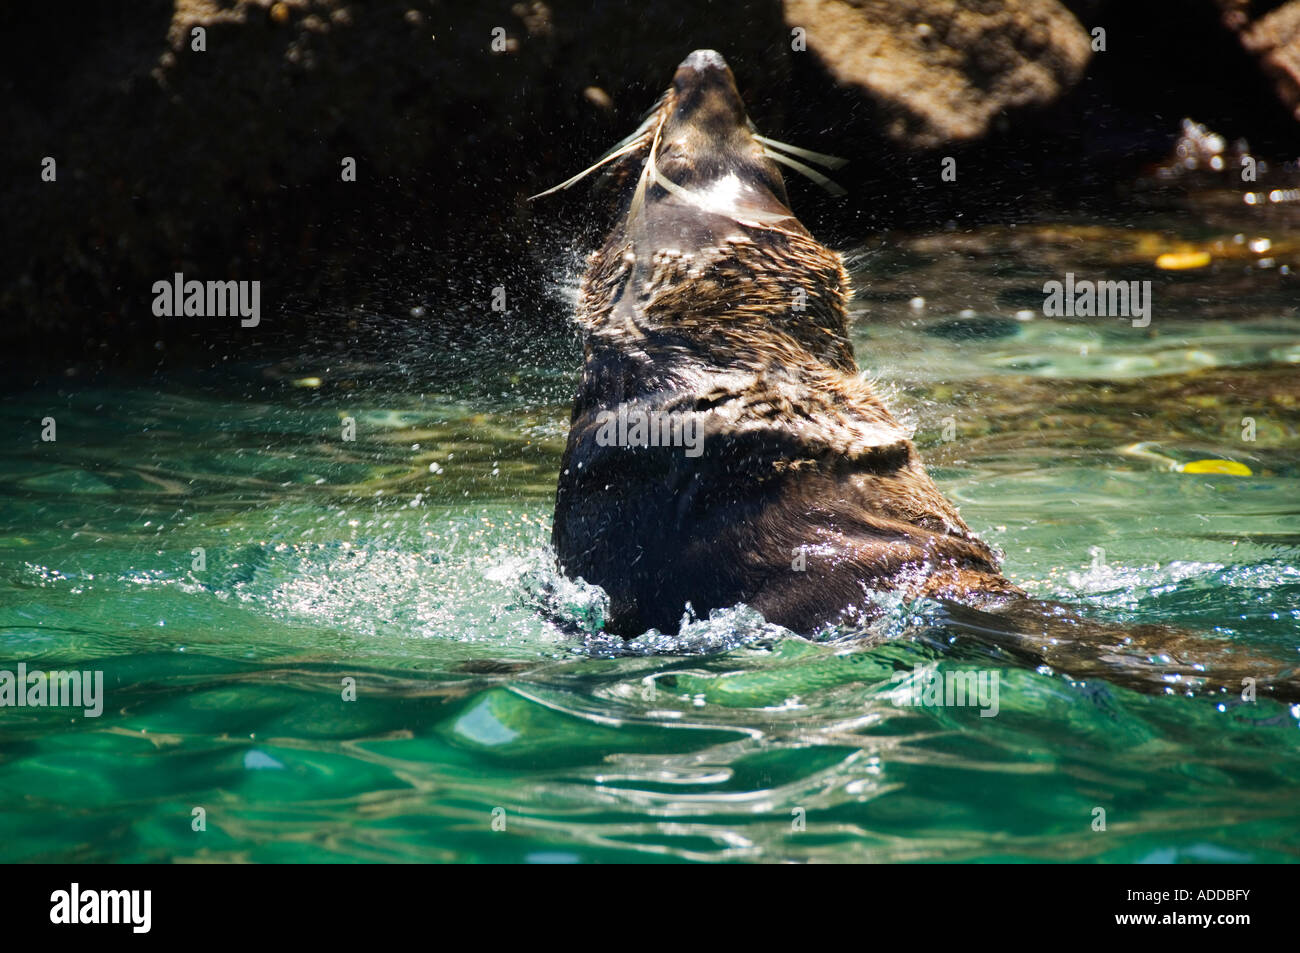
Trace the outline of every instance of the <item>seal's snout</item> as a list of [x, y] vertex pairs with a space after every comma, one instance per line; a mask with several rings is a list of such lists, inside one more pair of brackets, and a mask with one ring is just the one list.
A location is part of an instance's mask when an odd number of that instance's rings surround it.
[[683, 60], [679, 66], [679, 70], [693, 70], [702, 71], [711, 69], [724, 71], [728, 69], [725, 59], [717, 51], [700, 49], [693, 52]]
[[786, 199], [784, 189], [774, 166], [764, 157], [762, 148], [753, 137], [753, 129], [733, 74], [725, 60], [717, 51], [705, 49], [692, 52], [677, 68], [667, 99], [656, 159], [660, 173], [672, 182], [682, 186], [702, 189], [722, 179], [740, 183], [750, 194], [769, 193], [784, 205]]
[[747, 122], [745, 110], [731, 70], [722, 56], [714, 50], [696, 50], [682, 61], [674, 75], [673, 86], [677, 101], [677, 115], [679, 119], [707, 120], [716, 124], [718, 133], [729, 131], [730, 127]]

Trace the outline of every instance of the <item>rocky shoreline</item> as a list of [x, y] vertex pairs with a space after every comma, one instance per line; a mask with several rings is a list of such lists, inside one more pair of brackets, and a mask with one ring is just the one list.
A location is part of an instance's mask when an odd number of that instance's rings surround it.
[[[1172, 147], [1185, 114], [1277, 158], [1300, 153], [1300, 1], [1198, 0], [1138, 7], [1101, 0], [777, 0], [737, 4], [651, 1], [636, 4], [301, 0], [141, 0], [128, 5], [76, 2], [0, 14], [14, 116], [0, 197], [5, 223], [2, 348], [8, 360], [33, 369], [50, 362], [150, 366], [172, 355], [247, 350], [308, 335], [346, 338], [348, 314], [382, 313], [463, 326], [507, 322], [523, 333], [563, 325], [563, 305], [552, 292], [554, 263], [576, 233], [597, 232], [587, 195], [530, 205], [524, 198], [570, 175], [630, 130], [685, 52], [700, 46], [724, 51], [765, 134], [850, 158], [843, 203], [803, 192], [801, 214], [831, 237], [945, 221], [960, 210], [966, 221], [1004, 217], [1081, 194], [1108, 197]], [[151, 287], [179, 272], [202, 280], [261, 281], [265, 318], [252, 336], [236, 320], [199, 328], [153, 312]], [[962, 171], [956, 187], [938, 174], [945, 155]]]

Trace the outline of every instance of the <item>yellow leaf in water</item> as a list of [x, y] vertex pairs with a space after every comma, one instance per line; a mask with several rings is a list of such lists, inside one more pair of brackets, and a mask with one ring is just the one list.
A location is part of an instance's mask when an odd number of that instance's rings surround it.
[[1211, 255], [1204, 251], [1166, 253], [1158, 256], [1155, 261], [1156, 267], [1165, 270], [1186, 270], [1204, 267], [1211, 262]]
[[1252, 476], [1252, 471], [1245, 465], [1235, 461], [1220, 459], [1203, 459], [1186, 463], [1180, 467], [1181, 472], [1196, 474], [1219, 474], [1241, 476]]

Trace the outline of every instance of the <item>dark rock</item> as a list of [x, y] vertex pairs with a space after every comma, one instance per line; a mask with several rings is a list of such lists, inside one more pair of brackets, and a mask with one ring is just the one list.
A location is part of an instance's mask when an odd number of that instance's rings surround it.
[[[63, 0], [56, 4], [9, 4], [0, 9], [0, 95], [8, 105], [7, 147], [0, 155], [0, 209], [5, 280], [0, 286], [0, 359], [27, 369], [58, 358], [151, 365], [197, 352], [210, 364], [222, 353], [303, 353], [316, 344], [352, 353], [386, 324], [434, 328], [442, 345], [485, 325], [506, 334], [566, 329], [556, 264], [579, 237], [600, 234], [598, 192], [585, 188], [532, 205], [523, 199], [578, 171], [633, 128], [686, 52], [704, 46], [724, 53], [763, 132], [854, 160], [839, 174], [851, 195], [836, 205], [799, 181], [790, 184], [801, 215], [817, 233], [856, 242], [873, 227], [1021, 216], [1027, 195], [1039, 202], [1064, 183], [1110, 188], [1125, 156], [1164, 157], [1182, 115], [1267, 151], [1281, 112], [1211, 0], [1188, 1], [1186, 17], [1120, 0], [799, 0], [754, 2], [522, 0], [134, 0], [129, 4]], [[262, 280], [262, 325], [245, 331], [236, 320], [154, 317], [152, 284], [178, 272], [197, 280]], [[1244, 17], [1236, 28], [1279, 71], [1293, 63], [1292, 3], [1273, 9], [1218, 0]], [[1071, 93], [1089, 58], [1088, 33], [1075, 14], [1107, 23], [1111, 44]], [[959, 156], [963, 189], [939, 182], [937, 159], [920, 147], [938, 145]], [[1192, 54], [1210, 32], [1237, 60], [1212, 50], [1217, 73]], [[791, 23], [808, 29], [808, 52], [792, 51]], [[341, 182], [341, 161], [356, 158], [357, 182]], [[507, 312], [491, 310], [492, 288], [505, 287]], [[42, 159], [57, 160], [57, 181], [41, 181]], [[205, 30], [205, 51], [192, 49], [192, 30]]]
[[807, 30], [807, 46], [839, 83], [856, 88], [886, 108], [892, 119], [885, 129], [894, 140], [910, 147], [931, 148], [948, 143], [977, 139], [987, 134], [995, 117], [1011, 110], [1053, 103], [1082, 78], [1090, 55], [1090, 37], [1070, 12], [1054, 0], [785, 0], [786, 23]]
[[[1252, 3], [1247, 0], [1218, 0], [1226, 27], [1237, 33], [1244, 48], [1257, 57], [1262, 68], [1274, 81], [1279, 100], [1292, 111], [1296, 119], [1300, 120], [1300, 2], [1293, 0], [1280, 5]], [[1270, 10], [1259, 10], [1261, 6], [1277, 6]]]
[[[570, 236], [534, 237], [525, 197], [575, 172], [630, 129], [684, 53], [696, 45], [738, 49], [732, 60], [753, 95], [774, 103], [785, 86], [779, 0], [734, 9], [681, 3], [591, 4], [570, 0], [449, 4], [412, 0], [232, 0], [139, 0], [128, 5], [72, 0], [0, 12], [0, 52], [9, 67], [0, 90], [11, 110], [0, 191], [7, 281], [0, 289], [0, 348], [8, 358], [64, 353], [116, 361], [158, 361], [155, 338], [210, 348], [227, 339], [239, 350], [280, 335], [286, 348], [310, 336], [347, 340], [349, 315], [376, 311], [404, 315], [424, 305], [431, 320], [454, 325], [520, 320], [537, 325], [553, 277], [543, 272]], [[256, 333], [240, 331], [236, 322], [153, 317], [151, 286], [179, 271], [196, 280], [262, 280], [264, 318]], [[506, 286], [507, 313], [491, 311], [491, 289]], [[357, 182], [341, 182], [341, 162], [350, 155], [357, 163]], [[57, 181], [39, 180], [44, 156], [57, 160]], [[203, 52], [192, 49], [195, 28], [205, 30]]]

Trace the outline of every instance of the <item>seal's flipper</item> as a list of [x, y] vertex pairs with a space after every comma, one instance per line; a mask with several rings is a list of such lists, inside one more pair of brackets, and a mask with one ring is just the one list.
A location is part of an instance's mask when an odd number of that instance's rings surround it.
[[1024, 598], [1013, 598], [983, 607], [945, 601], [945, 627], [978, 643], [998, 648], [1029, 667], [1044, 666], [1077, 680], [1100, 679], [1148, 694], [1240, 694], [1246, 679], [1253, 680], [1259, 695], [1290, 703], [1300, 702], [1300, 673], [1277, 658], [1263, 657], [1236, 644], [1166, 625], [1105, 622], [1085, 616], [1074, 607]]

